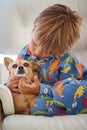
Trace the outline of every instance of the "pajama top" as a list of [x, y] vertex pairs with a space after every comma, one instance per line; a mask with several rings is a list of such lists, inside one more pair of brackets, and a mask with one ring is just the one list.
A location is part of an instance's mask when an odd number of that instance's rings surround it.
[[28, 43], [26, 46], [25, 45], [21, 51], [20, 50], [19, 56], [26, 60], [30, 61], [32, 60], [36, 62], [40, 65], [40, 72], [39, 76], [42, 79], [40, 85], [40, 93], [38, 97], [37, 95], [34, 104], [30, 109], [31, 114], [36, 115], [52, 116], [63, 115], [69, 115], [83, 113], [87, 113], [87, 70], [78, 60], [73, 53], [69, 52], [65, 53], [64, 55], [60, 57], [56, 56], [49, 56], [45, 58], [39, 58], [32, 55], [28, 46]]

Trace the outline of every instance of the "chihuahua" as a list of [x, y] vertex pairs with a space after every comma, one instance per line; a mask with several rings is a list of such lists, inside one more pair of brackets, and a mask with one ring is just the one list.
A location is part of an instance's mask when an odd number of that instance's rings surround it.
[[[9, 72], [9, 77], [11, 77], [16, 76], [20, 78], [23, 77], [25, 78], [26, 83], [30, 83], [34, 81], [34, 76], [36, 75], [37, 77], [40, 71], [40, 67], [36, 62], [32, 61], [27, 61], [21, 58], [17, 58], [17, 59], [18, 60], [14, 61], [10, 58], [9, 57], [5, 57], [4, 59], [4, 63], [6, 67]], [[20, 93], [16, 93], [12, 92], [13, 101], [14, 101], [15, 114], [30, 114], [30, 107], [31, 107], [33, 103], [36, 98], [36, 96], [34, 95], [24, 94]]]

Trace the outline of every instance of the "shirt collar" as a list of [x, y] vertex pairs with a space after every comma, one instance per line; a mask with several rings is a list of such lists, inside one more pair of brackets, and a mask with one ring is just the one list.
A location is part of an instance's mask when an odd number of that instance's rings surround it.
[[54, 59], [58, 59], [60, 57], [58, 56], [50, 56], [42, 58], [39, 58], [31, 54], [31, 52], [29, 48], [29, 44], [26, 49], [26, 53], [31, 57], [31, 60], [38, 61], [43, 61], [47, 62], [45, 61], [50, 61]]

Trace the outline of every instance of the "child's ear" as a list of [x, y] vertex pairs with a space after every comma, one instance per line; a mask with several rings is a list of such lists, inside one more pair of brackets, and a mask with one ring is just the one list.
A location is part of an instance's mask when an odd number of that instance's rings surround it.
[[13, 60], [12, 59], [8, 57], [4, 57], [4, 64], [6, 67], [8, 71], [8, 67], [11, 62], [13, 62]]

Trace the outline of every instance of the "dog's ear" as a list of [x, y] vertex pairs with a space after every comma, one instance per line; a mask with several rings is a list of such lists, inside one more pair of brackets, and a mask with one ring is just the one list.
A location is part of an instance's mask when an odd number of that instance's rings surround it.
[[6, 67], [8, 71], [8, 67], [11, 62], [13, 62], [13, 60], [12, 59], [8, 57], [4, 57], [4, 64]]
[[33, 61], [31, 61], [32, 66], [33, 70], [34, 73], [38, 74], [40, 72], [40, 68], [39, 64]]

